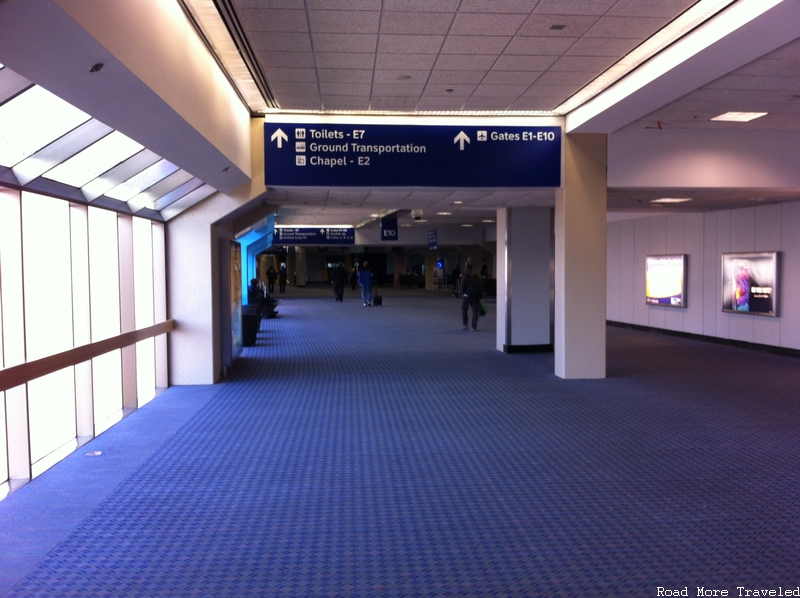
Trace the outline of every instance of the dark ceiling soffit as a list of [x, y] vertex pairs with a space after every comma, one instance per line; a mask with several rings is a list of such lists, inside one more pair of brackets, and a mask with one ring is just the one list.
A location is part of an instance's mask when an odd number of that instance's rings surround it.
[[[215, 5], [238, 51], [268, 107], [273, 108], [278, 108], [277, 103], [267, 83], [254, 52], [250, 45], [243, 27], [230, 0], [214, 0]], [[179, 0], [179, 4], [190, 21], [228, 79], [245, 107], [250, 111], [250, 108], [226, 69], [214, 51], [212, 46], [183, 0]], [[251, 116], [261, 116], [260, 114], [251, 112]]]

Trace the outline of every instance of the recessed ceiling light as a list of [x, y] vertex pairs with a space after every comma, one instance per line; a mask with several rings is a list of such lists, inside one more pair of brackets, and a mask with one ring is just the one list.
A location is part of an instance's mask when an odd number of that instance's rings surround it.
[[462, 227], [473, 227], [473, 224], [472, 224], [464, 223], [466, 224], [461, 224]]
[[415, 220], [415, 222], [419, 222], [423, 223], [427, 222], [427, 219], [417, 219], [419, 220]]
[[463, 201], [457, 200], [452, 203], [455, 205], [459, 205], [463, 204]]
[[436, 214], [440, 216], [447, 216], [451, 215], [451, 212], [437, 212]]
[[560, 24], [553, 24], [555, 25], [551, 25], [549, 29], [551, 30], [560, 31], [565, 29], [566, 27], [566, 25]]
[[485, 223], [493, 223], [496, 221], [492, 219], [483, 219], [482, 222]]
[[400, 75], [396, 77], [396, 80], [410, 80], [412, 76], [408, 75]]
[[650, 203], [657, 204], [682, 203], [687, 202], [692, 200], [692, 198], [661, 198], [659, 199], [651, 200]]
[[409, 224], [400, 224], [400, 227], [410, 227], [413, 225]]
[[715, 117], [714, 117], [709, 120], [713, 121], [742, 122], [747, 122], [764, 116], [768, 114], [767, 112], [728, 112]]

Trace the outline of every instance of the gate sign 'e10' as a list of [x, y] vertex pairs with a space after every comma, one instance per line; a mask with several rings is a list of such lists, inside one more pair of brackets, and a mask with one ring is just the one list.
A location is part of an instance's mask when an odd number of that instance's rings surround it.
[[561, 127], [486, 126], [368, 125], [265, 123], [265, 183], [272, 186], [415, 186], [479, 187], [490, 186], [515, 187], [558, 187], [561, 183]]

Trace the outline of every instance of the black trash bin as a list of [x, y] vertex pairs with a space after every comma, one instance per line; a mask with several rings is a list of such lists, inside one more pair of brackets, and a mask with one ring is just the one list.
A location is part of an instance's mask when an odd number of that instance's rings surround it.
[[243, 346], [253, 346], [256, 344], [257, 334], [259, 330], [261, 318], [260, 307], [248, 305], [242, 306], [242, 340]]

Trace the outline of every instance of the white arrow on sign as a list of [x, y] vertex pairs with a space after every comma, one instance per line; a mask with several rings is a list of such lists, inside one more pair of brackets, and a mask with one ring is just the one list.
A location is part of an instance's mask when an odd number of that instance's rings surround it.
[[470, 143], [470, 138], [462, 131], [454, 138], [454, 143], [459, 143], [460, 145], [459, 149], [462, 151], [464, 150], [464, 143], [466, 140], [466, 143]]
[[288, 141], [288, 137], [279, 127], [272, 135], [270, 139], [271, 141], [275, 141], [277, 137], [277, 146], [279, 149], [282, 148], [282, 141]]

